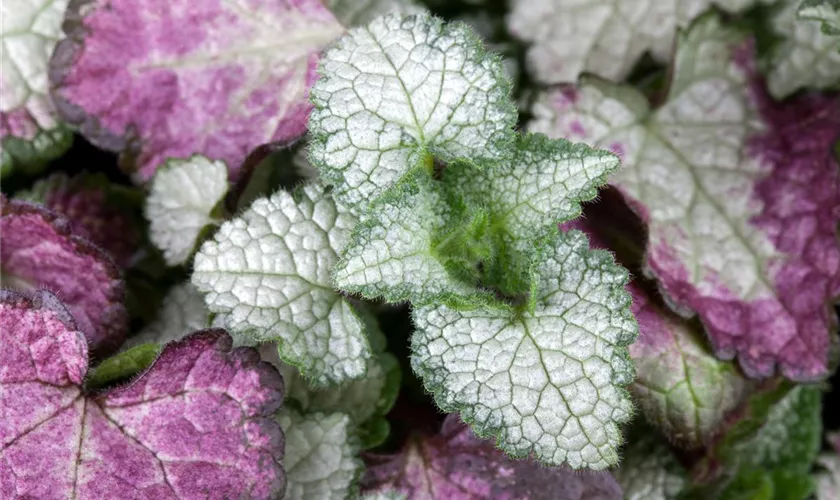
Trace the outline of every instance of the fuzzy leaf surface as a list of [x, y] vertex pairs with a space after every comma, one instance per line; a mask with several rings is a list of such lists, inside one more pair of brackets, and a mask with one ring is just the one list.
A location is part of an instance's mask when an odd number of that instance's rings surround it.
[[311, 97], [315, 107], [310, 117], [309, 128], [312, 135], [310, 158], [326, 182], [333, 185], [338, 202], [352, 206], [364, 207], [396, 185], [411, 171], [427, 167], [433, 158], [448, 163], [461, 159], [479, 166], [506, 158], [515, 136], [513, 128], [518, 116], [509, 96], [510, 86], [499, 58], [485, 53], [479, 40], [465, 24], [443, 22], [426, 14], [404, 17], [390, 15], [376, 19], [366, 26], [353, 29], [325, 54], [319, 68], [320, 77], [312, 88]]
[[150, 239], [161, 250], [168, 265], [172, 266], [184, 264], [192, 254], [199, 236], [204, 228], [213, 223], [212, 210], [224, 197], [228, 190], [227, 168], [222, 161], [212, 161], [202, 156], [193, 156], [186, 160], [176, 159], [167, 161], [156, 173], [152, 181], [149, 195], [146, 201], [145, 214], [150, 226]]
[[19, 169], [32, 173], [62, 154], [72, 144], [72, 133], [59, 119], [48, 95], [48, 61], [61, 34], [61, 25], [68, 0], [5, 0], [1, 8], [3, 21], [0, 25], [0, 96], [0, 173], [4, 174]]
[[206, 497], [208, 490], [222, 498], [270, 499], [283, 494], [286, 477], [279, 462], [283, 454], [283, 431], [269, 416], [282, 404], [282, 381], [273, 367], [260, 362], [256, 352], [248, 349], [230, 350], [230, 339], [223, 330], [205, 330], [166, 347], [154, 364], [131, 384], [100, 393], [86, 394], [80, 386], [89, 368], [86, 341], [54, 294], [39, 292], [31, 299], [9, 291], [0, 293], [0, 339], [4, 348], [0, 353], [0, 415], [0, 494], [3, 498], [76, 499], [135, 498], [185, 499]]
[[581, 214], [580, 202], [591, 200], [596, 196], [598, 187], [606, 183], [608, 174], [618, 168], [619, 160], [614, 154], [603, 150], [595, 150], [584, 144], [574, 144], [564, 140], [552, 140], [541, 134], [529, 134], [520, 138], [513, 159], [490, 169], [473, 169], [461, 163], [444, 170], [444, 183], [465, 206], [467, 210], [479, 207], [487, 211], [490, 219], [490, 227], [498, 249], [489, 271], [489, 280], [505, 292], [515, 293], [528, 287], [528, 265], [535, 241], [548, 232], [555, 231], [557, 223], [576, 218]]
[[280, 410], [277, 418], [286, 436], [286, 449], [284, 464], [287, 472], [288, 484], [284, 500], [342, 500], [354, 498], [354, 484], [362, 473], [363, 464], [357, 456], [359, 450], [358, 439], [353, 433], [353, 423], [348, 415], [341, 413], [313, 413], [301, 414], [294, 410]]
[[589, 78], [577, 89], [554, 90], [542, 95], [533, 109], [536, 118], [528, 127], [555, 136], [573, 138], [613, 150], [623, 158], [623, 167], [611, 180], [649, 228], [644, 272], [656, 278], [668, 302], [677, 312], [689, 316], [697, 312], [706, 329], [719, 359], [730, 359], [736, 356], [748, 376], [767, 377], [778, 367], [784, 376], [801, 381], [826, 375], [829, 333], [837, 324], [826, 304], [840, 292], [840, 249], [837, 242], [836, 221], [840, 212], [840, 171], [830, 149], [840, 130], [836, 99], [812, 94], [785, 104], [772, 101], [761, 86], [753, 65], [752, 44], [738, 33], [723, 27], [715, 16], [703, 17], [679, 41], [668, 97], [660, 107], [652, 110], [643, 96], [632, 88]]
[[335, 203], [319, 184], [309, 184], [292, 193], [281, 190], [270, 197], [259, 199], [239, 217], [223, 224], [212, 240], [205, 242], [195, 258], [192, 282], [203, 294], [210, 311], [226, 315], [225, 324], [234, 334], [261, 341], [277, 341], [281, 359], [295, 366], [316, 385], [325, 386], [363, 377], [367, 361], [371, 354], [363, 323], [349, 302], [333, 290], [330, 275], [338, 258], [337, 254], [349, 241], [350, 231], [358, 219]]
[[626, 348], [636, 337], [638, 327], [630, 312], [630, 296], [624, 290], [629, 275], [615, 264], [609, 252], [589, 250], [586, 236], [578, 231], [560, 233], [543, 242], [535, 267], [534, 308], [518, 311], [481, 308], [461, 311], [444, 306], [427, 306], [412, 310], [416, 328], [412, 340], [412, 365], [444, 411], [458, 411], [480, 436], [496, 436], [499, 446], [511, 456], [522, 457], [532, 452], [537, 460], [546, 465], [567, 464], [573, 468], [604, 469], [618, 462], [617, 449], [621, 442], [619, 424], [628, 421], [633, 411], [629, 395], [623, 387], [631, 382], [635, 373]]
[[774, 97], [781, 99], [802, 88], [813, 89], [834, 88], [840, 81], [840, 40], [822, 29], [820, 24], [817, 20], [801, 15], [797, 16], [800, 0], [784, 0], [770, 23], [772, 30], [782, 39], [775, 48], [769, 62], [768, 89]]
[[488, 295], [453, 274], [435, 252], [436, 243], [441, 239], [452, 218], [445, 196], [431, 179], [419, 176], [385, 195], [364, 214], [356, 227], [335, 269], [334, 276], [336, 285], [346, 292], [359, 294], [368, 299], [384, 298], [387, 302], [401, 302], [409, 300], [416, 305], [443, 302], [459, 302], [487, 301]]
[[507, 21], [509, 31], [515, 36], [531, 44], [526, 57], [529, 70], [538, 82], [545, 84], [575, 82], [581, 73], [591, 73], [615, 81], [623, 80], [644, 53], [649, 52], [658, 62], [668, 62], [678, 29], [684, 28], [713, 5], [729, 12], [737, 13], [762, 0], [616, 0], [609, 2], [589, 2], [585, 0], [514, 0]]
[[57, 107], [64, 118], [79, 127], [80, 132], [98, 147], [122, 154], [122, 164], [140, 181], [148, 181], [167, 158], [186, 158], [198, 153], [212, 160], [224, 160], [234, 180], [246, 156], [261, 144], [290, 141], [304, 134], [310, 107], [306, 94], [316, 77], [315, 71], [321, 50], [344, 32], [343, 28], [319, 0], [211, 0], [196, 2], [189, 0], [152, 0], [139, 3], [132, 0], [87, 0], [73, 3], [63, 27], [68, 37], [59, 44], [50, 66], [50, 78]]
[[362, 482], [363, 488], [372, 492], [403, 493], [406, 500], [442, 499], [461, 500], [478, 500], [490, 498], [502, 500], [618, 500], [622, 498], [620, 488], [609, 472], [591, 472], [580, 474], [565, 468], [546, 468], [531, 460], [510, 460], [489, 441], [479, 439], [454, 415], [448, 415], [439, 434], [410, 439], [402, 451], [396, 455], [372, 456], [369, 461], [369, 468]]
[[118, 346], [128, 331], [128, 316], [124, 305], [125, 286], [118, 268], [105, 252], [89, 241], [76, 235], [70, 221], [38, 205], [16, 200], [7, 200], [0, 194], [0, 239], [0, 280], [5, 288], [27, 293], [43, 288], [59, 293], [85, 335], [93, 352], [100, 355]]

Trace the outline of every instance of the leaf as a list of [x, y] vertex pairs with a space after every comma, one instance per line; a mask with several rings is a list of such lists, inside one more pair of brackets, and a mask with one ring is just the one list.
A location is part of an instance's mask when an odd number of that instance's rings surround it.
[[286, 450], [284, 465], [287, 471], [288, 483], [285, 500], [341, 500], [353, 498], [354, 485], [363, 470], [363, 463], [356, 457], [359, 451], [358, 440], [352, 433], [352, 420], [344, 413], [313, 413], [302, 415], [293, 410], [282, 410], [277, 416], [286, 436]]
[[695, 465], [692, 474], [697, 479], [698, 487], [687, 498], [758, 498], [804, 500], [814, 491], [814, 483], [810, 472], [820, 450], [821, 423], [821, 390], [814, 386], [798, 386], [782, 383], [773, 388], [765, 387], [755, 392], [745, 404], [727, 417], [727, 421], [714, 440], [706, 443], [706, 457]]
[[163, 304], [154, 320], [143, 328], [138, 334], [130, 338], [126, 343], [131, 346], [137, 346], [148, 343], [163, 344], [179, 340], [194, 331], [211, 327], [211, 314], [204, 302], [203, 296], [189, 281], [171, 287], [163, 300]]
[[239, 217], [223, 224], [212, 240], [206, 241], [195, 258], [192, 282], [203, 294], [210, 311], [227, 315], [226, 324], [236, 336], [248, 337], [262, 342], [277, 341], [281, 359], [297, 367], [315, 386], [325, 386], [363, 377], [367, 359], [371, 356], [364, 326], [350, 303], [332, 289], [330, 274], [338, 258], [337, 253], [347, 242], [356, 218], [335, 203], [319, 184], [308, 184], [292, 194], [285, 191], [258, 200]]
[[767, 417], [766, 423], [749, 439], [735, 442], [721, 451], [729, 464], [743, 468], [779, 469], [789, 472], [799, 472], [804, 474], [809, 472], [820, 450], [822, 432], [821, 405], [821, 392], [817, 387], [797, 386], [783, 399], [772, 407]]
[[132, 266], [137, 259], [141, 242], [141, 230], [135, 209], [143, 195], [140, 191], [111, 183], [103, 174], [90, 174], [86, 172], [70, 177], [63, 173], [57, 172], [44, 179], [37, 181], [30, 190], [16, 193], [15, 198], [38, 203], [70, 220], [76, 234], [94, 243], [107, 252], [121, 269], [126, 269]]
[[624, 451], [621, 465], [614, 473], [615, 478], [623, 491], [625, 500], [675, 500], [689, 482], [686, 472], [680, 465], [668, 447], [657, 438], [647, 436], [629, 445]]
[[352, 27], [365, 25], [371, 22], [376, 18], [388, 14], [416, 14], [425, 10], [413, 0], [326, 0], [324, 5], [346, 26]]
[[488, 280], [504, 292], [514, 294], [529, 287], [528, 265], [535, 241], [548, 232], [556, 231], [556, 223], [579, 217], [581, 210], [579, 202], [594, 199], [598, 187], [606, 183], [608, 174], [619, 166], [618, 157], [606, 151], [593, 149], [583, 144], [574, 144], [564, 140], [551, 140], [541, 134], [529, 134], [519, 139], [515, 155], [511, 161], [490, 169], [476, 170], [464, 164], [455, 165], [444, 170], [444, 182], [467, 207], [480, 207], [488, 212], [491, 231], [500, 250], [494, 256]]
[[820, 28], [819, 23], [801, 16], [797, 19], [797, 12], [800, 0], [784, 0], [781, 7], [770, 22], [772, 29], [781, 40], [774, 48], [770, 57], [767, 83], [769, 92], [776, 98], [784, 98], [802, 88], [813, 89], [834, 88], [840, 81], [840, 56], [838, 38], [825, 33]]
[[100, 388], [117, 381], [121, 381], [143, 371], [151, 365], [158, 356], [161, 350], [161, 345], [153, 343], [146, 343], [131, 348], [106, 359], [93, 369], [86, 382], [89, 388]]
[[172, 266], [186, 263], [192, 254], [202, 230], [215, 222], [214, 209], [223, 199], [228, 190], [227, 169], [223, 162], [210, 160], [205, 157], [197, 155], [185, 160], [169, 160], [157, 170], [152, 180], [149, 196], [146, 201], [145, 214], [150, 224], [150, 239], [161, 250], [168, 265]]
[[611, 180], [649, 228], [645, 272], [656, 278], [669, 304], [679, 313], [689, 316], [697, 312], [720, 359], [737, 357], [748, 376], [767, 377], [778, 367], [784, 376], [797, 380], [817, 379], [827, 374], [828, 337], [836, 322], [826, 304], [840, 292], [840, 249], [837, 244], [836, 215], [840, 209], [840, 174], [830, 149], [840, 130], [834, 100], [812, 94], [788, 103], [773, 103], [756, 81], [750, 42], [737, 33], [722, 27], [717, 17], [709, 16], [696, 23], [679, 41], [670, 89], [664, 105], [651, 110], [642, 95], [632, 88], [589, 79], [575, 90], [550, 91], [539, 96], [529, 128], [556, 136], [570, 137], [617, 152], [623, 159], [623, 167]]
[[534, 275], [533, 309], [518, 312], [484, 308], [460, 311], [446, 306], [428, 306], [414, 309], [412, 315], [416, 328], [412, 341], [412, 365], [443, 411], [458, 411], [480, 436], [496, 436], [500, 447], [513, 457], [523, 457], [531, 453], [544, 465], [568, 464], [571, 468], [603, 469], [617, 463], [621, 438], [618, 425], [629, 420], [633, 407], [624, 388], [635, 376], [626, 347], [636, 338], [637, 326], [630, 312], [630, 296], [623, 290], [628, 278], [627, 272], [615, 264], [609, 252], [589, 250], [587, 238], [579, 231], [560, 233], [539, 245]]
[[[665, 434], [670, 442], [691, 448], [701, 447], [710, 442], [724, 422], [726, 416], [744, 400], [751, 387], [731, 362], [717, 360], [706, 346], [702, 333], [695, 323], [687, 321], [661, 306], [646, 288], [643, 280], [637, 278], [626, 287], [632, 297], [631, 310], [639, 325], [639, 338], [628, 348], [636, 369], [636, 378], [629, 388], [648, 423], [656, 426]], [[602, 235], [613, 235], [612, 247], [616, 248], [633, 244], [626, 222], [617, 215], [626, 209], [613, 200], [606, 198], [599, 201], [598, 206], [590, 205], [586, 216], [562, 225], [562, 229], [579, 229], [589, 235], [591, 247], [610, 249]]]
[[840, 435], [835, 432], [828, 435], [828, 440], [832, 444], [833, 448], [832, 452], [822, 454], [818, 458], [817, 463], [822, 467], [816, 476], [816, 496], [817, 500], [836, 500], [840, 499]]
[[480, 167], [507, 158], [515, 136], [513, 128], [518, 116], [509, 96], [510, 87], [501, 64], [495, 56], [485, 53], [477, 37], [462, 23], [445, 23], [426, 14], [405, 17], [387, 16], [376, 19], [367, 26], [353, 29], [325, 54], [319, 69], [321, 77], [312, 88], [311, 98], [315, 108], [310, 117], [309, 127], [311, 135], [310, 158], [327, 184], [333, 184], [335, 197], [340, 203], [362, 209], [399, 183], [412, 171], [430, 167], [434, 159], [448, 164], [456, 160], [467, 161]]
[[446, 234], [453, 217], [445, 196], [435, 182], [423, 176], [418, 176], [388, 193], [370, 207], [353, 230], [350, 240], [335, 268], [334, 277], [337, 287], [348, 293], [358, 294], [369, 299], [384, 298], [386, 302], [396, 303], [409, 300], [415, 305], [442, 303], [480, 303], [490, 301], [490, 295], [456, 276], [447, 268], [445, 258], [435, 249]]
[[[512, 40], [505, 25], [504, 12], [500, 12], [491, 5], [490, 9], [475, 8], [475, 6], [484, 2], [484, 0], [466, 0], [466, 8], [453, 19], [470, 26], [482, 41], [486, 49], [499, 55], [502, 59], [506, 74], [512, 85], [512, 94], [518, 95], [517, 88], [521, 72], [521, 66], [519, 62], [519, 45]], [[427, 1], [427, 5], [433, 5], [435, 0]]]
[[797, 13], [798, 17], [803, 20], [819, 21], [822, 22], [822, 31], [827, 34], [835, 35], [840, 35], [840, 3], [836, 0], [803, 0], [799, 5]]
[[47, 71], [49, 58], [60, 36], [61, 24], [68, 0], [6, 0], [2, 7], [3, 21], [0, 31], [0, 44], [4, 55], [0, 60], [0, 156], [0, 173], [4, 176], [11, 171], [22, 170], [30, 174], [38, 172], [50, 161], [62, 155], [72, 144], [72, 133], [58, 118], [48, 95]]
[[125, 286], [118, 268], [105, 252], [89, 241], [75, 234], [68, 220], [38, 205], [18, 200], [7, 200], [0, 195], [0, 233], [2, 240], [0, 247], [0, 270], [4, 287], [28, 293], [43, 287], [60, 294], [96, 355], [106, 353], [121, 343], [128, 330], [128, 319], [124, 304]]
[[140, 3], [130, 0], [91, 0], [72, 3], [63, 26], [68, 38], [59, 44], [50, 65], [50, 79], [57, 106], [62, 116], [98, 147], [122, 154], [122, 163], [140, 181], [148, 181], [167, 158], [186, 158], [196, 154], [227, 163], [231, 179], [235, 179], [246, 156], [261, 144], [288, 141], [305, 133], [308, 112], [307, 90], [313, 83], [320, 51], [342, 33], [342, 27], [318, 0], [215, 0], [196, 2], [188, 0], [153, 0]]
[[648, 421], [661, 429], [671, 440], [690, 446], [699, 446], [711, 439], [724, 420], [725, 416], [739, 404], [749, 389], [749, 385], [731, 363], [718, 360], [707, 349], [701, 333], [696, 326], [655, 304], [639, 285], [631, 284], [628, 288], [633, 298], [633, 313], [639, 323], [640, 334], [637, 342], [630, 346], [630, 354], [635, 364], [637, 377], [630, 389]]
[[508, 458], [493, 446], [492, 442], [479, 439], [454, 415], [448, 415], [439, 435], [419, 437], [409, 440], [404, 449], [394, 456], [372, 456], [362, 485], [367, 490], [404, 493], [406, 500], [436, 499], [471, 500], [494, 498], [502, 500], [524, 499], [539, 500], [618, 500], [622, 498], [620, 489], [609, 472], [576, 473], [565, 468], [546, 468], [529, 459], [515, 461]]
[[406, 495], [396, 491], [391, 490], [389, 491], [383, 491], [367, 493], [359, 497], [363, 500], [407, 500]]
[[513, 0], [507, 21], [509, 30], [514, 36], [532, 44], [527, 53], [528, 70], [539, 83], [548, 84], [575, 82], [582, 73], [590, 73], [615, 81], [624, 80], [642, 55], [648, 52], [659, 62], [666, 62], [670, 57], [678, 29], [684, 28], [713, 5], [732, 13], [738, 13], [755, 4], [767, 0], [616, 0], [612, 2], [581, 2], [577, 0]]
[[209, 490], [219, 497], [265, 499], [282, 495], [286, 479], [278, 460], [282, 457], [283, 439], [279, 426], [268, 417], [282, 402], [282, 382], [273, 368], [260, 362], [253, 349], [230, 350], [230, 338], [221, 330], [205, 330], [166, 347], [154, 364], [131, 384], [102, 393], [87, 394], [80, 386], [89, 367], [85, 340], [56, 296], [40, 291], [31, 299], [5, 290], [0, 293], [0, 342], [5, 347], [0, 352], [3, 416], [0, 429], [0, 497], [101, 499], [105, 498], [203, 498]]
[[729, 484], [720, 496], [721, 500], [774, 500], [774, 489], [771, 476], [766, 472], [759, 470], [750, 470], [741, 472], [736, 476], [732, 483]]
[[[397, 359], [386, 351], [386, 339], [372, 314], [360, 308], [360, 315], [365, 324], [373, 354], [367, 361], [365, 375], [361, 379], [347, 381], [337, 386], [325, 388], [311, 387], [296, 368], [280, 361], [276, 346], [272, 343], [267, 343], [260, 346], [260, 353], [263, 359], [273, 364], [283, 376], [286, 392], [286, 402], [293, 401], [297, 408], [305, 413], [321, 412], [328, 413], [340, 412], [350, 417], [353, 421], [355, 432], [361, 440], [362, 449], [367, 449], [380, 444], [388, 435], [391, 427], [383, 417], [390, 411], [397, 397], [400, 387], [401, 375]], [[377, 435], [374, 430], [384, 429], [383, 435]]]

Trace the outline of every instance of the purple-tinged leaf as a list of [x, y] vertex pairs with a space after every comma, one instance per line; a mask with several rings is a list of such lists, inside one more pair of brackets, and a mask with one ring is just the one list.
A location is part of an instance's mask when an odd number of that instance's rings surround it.
[[454, 500], [484, 500], [490, 498], [497, 500], [527, 499], [532, 500], [618, 500], [622, 498], [621, 489], [609, 472], [575, 472], [563, 467], [546, 468], [530, 459], [512, 460], [495, 447], [492, 441], [479, 439], [454, 413], [446, 418], [439, 435], [412, 438], [400, 454], [393, 456], [369, 456], [367, 473], [362, 482], [363, 489], [373, 491], [397, 491], [405, 494], [407, 500], [443, 499]]
[[305, 133], [309, 111], [308, 90], [316, 78], [315, 70], [321, 49], [343, 33], [343, 28], [319, 0], [83, 0], [70, 3], [64, 27], [69, 38], [59, 43], [50, 65], [50, 78], [57, 107], [66, 120], [79, 126], [83, 135], [102, 148], [122, 153], [122, 162], [141, 182], [150, 179], [158, 166], [170, 157], [185, 158], [197, 153], [226, 163], [234, 180], [247, 154], [262, 144], [292, 139]]
[[118, 269], [111, 258], [93, 243], [75, 234], [68, 220], [36, 204], [0, 197], [0, 237], [0, 279], [3, 287], [29, 293], [41, 287], [57, 293], [73, 315], [95, 354], [105, 353], [119, 345], [127, 332], [128, 317], [124, 306], [125, 286]]
[[141, 234], [137, 224], [138, 220], [131, 212], [131, 197], [139, 198], [139, 193], [113, 185], [101, 174], [96, 175], [84, 173], [71, 178], [62, 173], [55, 173], [49, 177], [39, 181], [27, 192], [16, 194], [15, 197], [38, 203], [70, 220], [76, 234], [89, 240], [108, 252], [120, 268], [124, 269], [130, 266], [140, 244]]
[[261, 362], [253, 349], [230, 349], [230, 337], [222, 330], [204, 330], [176, 343], [169, 344], [150, 368], [130, 384], [104, 393], [87, 394], [80, 388], [88, 369], [87, 344], [68, 313], [53, 294], [39, 291], [32, 299], [5, 290], [0, 293], [0, 389], [0, 498], [76, 499], [127, 498], [180, 499], [203, 498], [274, 498], [282, 495], [286, 477], [278, 462], [282, 457], [283, 435], [271, 415], [282, 402], [282, 380], [271, 366]]
[[650, 423], [657, 426], [673, 441], [688, 446], [700, 446], [716, 432], [729, 411], [733, 410], [747, 393], [750, 386], [732, 363], [716, 359], [706, 347], [702, 332], [691, 323], [653, 302], [647, 292], [638, 283], [632, 283], [627, 287], [633, 298], [633, 313], [639, 323], [640, 333], [638, 340], [630, 346], [631, 358], [635, 361], [637, 377], [629, 389]]
[[[750, 386], [732, 363], [716, 359], [705, 345], [702, 332], [693, 323], [678, 316], [657, 303], [645, 287], [646, 283], [638, 278], [626, 287], [632, 298], [632, 312], [639, 324], [639, 337], [628, 349], [636, 367], [636, 378], [629, 388], [649, 423], [659, 428], [671, 441], [687, 447], [701, 446], [717, 432], [727, 414], [737, 406], [747, 394]], [[611, 248], [605, 241], [610, 240], [616, 248], [635, 246], [626, 230], [626, 221], [618, 214], [629, 211], [619, 200], [614, 200], [608, 195], [596, 204], [587, 206], [587, 216], [562, 225], [561, 230], [580, 229], [588, 234], [591, 248]]]
[[715, 16], [706, 16], [680, 37], [670, 89], [664, 103], [654, 110], [636, 89], [589, 78], [576, 89], [553, 90], [538, 97], [531, 129], [612, 149], [623, 158], [623, 165], [612, 181], [648, 225], [649, 237], [645, 267], [648, 274], [656, 278], [670, 305], [683, 315], [699, 314], [719, 359], [731, 359], [737, 355], [745, 372], [752, 377], [769, 377], [777, 367], [792, 380], [813, 380], [827, 375], [829, 338], [837, 323], [827, 304], [840, 293], [840, 249], [837, 238], [837, 221], [840, 216], [840, 170], [831, 149], [840, 132], [839, 100], [813, 94], [782, 104], [768, 98], [755, 69], [752, 44], [739, 33], [725, 28]]

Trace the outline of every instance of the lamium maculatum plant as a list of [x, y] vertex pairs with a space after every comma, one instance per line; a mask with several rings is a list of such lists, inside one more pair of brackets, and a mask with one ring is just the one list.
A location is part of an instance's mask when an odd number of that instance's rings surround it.
[[835, 301], [840, 294], [840, 3], [836, 0], [455, 0], [10, 0], [2, 6], [0, 97], [0, 499], [94, 499], [113, 498], [349, 500], [840, 499], [840, 441], [831, 382], [839, 363]]

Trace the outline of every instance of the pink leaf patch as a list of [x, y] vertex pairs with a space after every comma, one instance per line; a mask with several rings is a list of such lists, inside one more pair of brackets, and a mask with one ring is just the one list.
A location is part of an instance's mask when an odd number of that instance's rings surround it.
[[589, 144], [622, 149], [623, 167], [612, 181], [647, 225], [649, 233], [645, 272], [656, 278], [670, 305], [683, 315], [699, 314], [719, 358], [730, 359], [737, 356], [745, 372], [752, 377], [767, 377], [778, 367], [784, 376], [797, 380], [813, 380], [827, 375], [829, 338], [837, 323], [827, 304], [840, 293], [840, 249], [837, 237], [837, 222], [840, 217], [840, 170], [831, 149], [840, 132], [839, 100], [811, 94], [788, 103], [777, 103], [768, 98], [755, 66], [752, 44], [713, 16], [704, 18], [680, 38], [670, 90], [663, 104], [653, 110], [637, 90], [595, 79], [586, 80], [568, 100], [568, 93], [553, 91], [538, 99], [530, 129], [556, 136], [572, 136], [581, 122]]
[[25, 292], [45, 288], [58, 294], [75, 318], [96, 356], [119, 346], [127, 332], [128, 317], [124, 306], [125, 286], [117, 267], [107, 254], [91, 242], [75, 234], [68, 220], [38, 205], [16, 200], [0, 199], [2, 217], [0, 221], [0, 269], [3, 286]]
[[406, 495], [406, 500], [436, 499], [461, 500], [512, 500], [519, 499], [542, 500], [618, 500], [622, 498], [621, 489], [608, 472], [574, 472], [563, 467], [547, 468], [529, 459], [515, 460], [508, 458], [488, 440], [481, 440], [453, 414], [446, 418], [439, 435], [412, 439], [402, 452], [394, 456], [372, 456], [367, 460], [369, 467], [362, 483], [363, 488], [370, 491], [397, 491]]
[[111, 185], [103, 175], [80, 174], [70, 178], [62, 173], [57, 173], [36, 183], [31, 190], [17, 197], [42, 204], [47, 208], [67, 218], [72, 222], [75, 233], [95, 243], [112, 257], [119, 267], [124, 269], [130, 266], [132, 259], [140, 244], [141, 237], [136, 218], [132, 216], [129, 205], [132, 201], [125, 199], [135, 194], [130, 192], [120, 193], [124, 188]]
[[278, 461], [282, 457], [283, 435], [270, 415], [282, 402], [282, 380], [272, 366], [260, 362], [256, 350], [231, 348], [231, 340], [223, 330], [204, 330], [166, 347], [154, 364], [131, 384], [100, 394], [87, 394], [80, 388], [88, 368], [86, 344], [69, 314], [52, 294], [40, 291], [31, 299], [5, 290], [0, 295], [0, 398], [0, 497], [51, 499], [151, 498], [160, 499], [215, 498], [271, 498], [282, 495], [286, 479]]
[[185, 158], [197, 153], [226, 163], [234, 180], [247, 154], [262, 144], [294, 139], [304, 133], [309, 112], [308, 90], [316, 78], [315, 70], [321, 49], [343, 33], [343, 28], [319, 0], [91, 0], [75, 2], [69, 7], [64, 28], [69, 38], [59, 43], [51, 63], [50, 78], [57, 107], [67, 121], [79, 125], [82, 133], [97, 146], [123, 154], [123, 162], [142, 182], [151, 178], [157, 167], [170, 157]]

